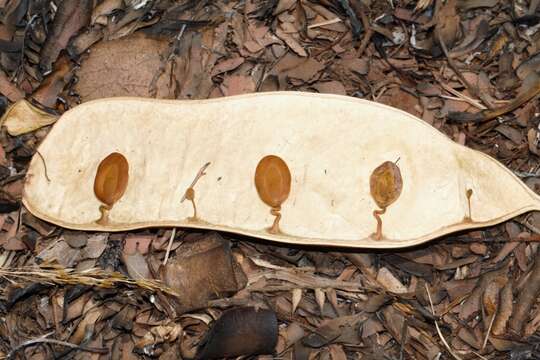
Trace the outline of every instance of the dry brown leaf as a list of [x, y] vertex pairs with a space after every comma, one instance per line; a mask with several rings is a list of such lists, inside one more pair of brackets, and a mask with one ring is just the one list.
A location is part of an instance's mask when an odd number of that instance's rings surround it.
[[305, 82], [311, 82], [315, 80], [317, 76], [325, 67], [324, 63], [320, 62], [312, 58], [308, 58], [305, 62], [291, 70], [286, 73], [288, 77], [292, 78], [299, 79]]
[[67, 0], [60, 3], [53, 22], [51, 31], [41, 51], [40, 62], [40, 67], [45, 74], [50, 71], [52, 65], [56, 60], [61, 50], [65, 49], [71, 37], [75, 35], [78, 31], [88, 25], [90, 21], [91, 11], [94, 2], [90, 0]]
[[256, 89], [254, 80], [251, 76], [243, 75], [232, 75], [226, 77], [222, 83], [221, 88], [225, 96], [230, 96], [244, 94], [253, 93]]
[[145, 255], [144, 257], [140, 252], [136, 251], [135, 253], [129, 254], [123, 254], [122, 258], [125, 265], [130, 278], [137, 280], [144, 279], [152, 279], [152, 277], [148, 265]]
[[314, 88], [319, 92], [322, 93], [327, 93], [341, 95], [346, 95], [346, 90], [344, 86], [341, 82], [337, 81], [328, 81], [324, 82], [318, 82], [311, 86]]
[[347, 360], [347, 357], [341, 345], [333, 344], [329, 346], [329, 350], [330, 354], [332, 360]]
[[368, 74], [369, 70], [369, 63], [367, 59], [365, 58], [351, 58], [347, 59], [342, 59], [337, 63], [341, 65], [350, 71], [361, 75], [365, 75]]
[[[133, 35], [126, 38], [105, 42], [101, 42], [93, 47], [87, 59], [83, 60], [80, 68], [77, 72], [79, 81], [74, 88], [84, 101], [106, 97], [121, 96], [133, 96], [167, 98], [174, 97], [175, 84], [170, 84], [170, 67], [166, 66], [165, 71], [161, 74], [162, 60], [168, 50], [168, 42], [164, 40], [157, 40], [141, 35]], [[154, 89], [152, 85], [155, 76], [159, 76]]]
[[124, 254], [132, 254], [138, 251], [143, 255], [147, 254], [149, 250], [150, 244], [154, 241], [155, 237], [154, 235], [144, 235], [130, 234], [125, 238]]
[[15, 102], [23, 99], [25, 95], [23, 91], [17, 87], [14, 83], [12, 83], [6, 75], [4, 71], [0, 70], [0, 93], [7, 97], [10, 101]]
[[212, 70], [211, 76], [213, 76], [226, 72], [236, 69], [239, 66], [245, 62], [243, 61], [245, 61], [243, 57], [238, 56], [219, 62]]
[[54, 65], [53, 72], [46, 77], [41, 83], [39, 87], [32, 93], [32, 98], [45, 107], [54, 108], [60, 95], [67, 83], [69, 83], [73, 76], [73, 72], [74, 64], [65, 56], [61, 56]]
[[506, 327], [509, 320], [512, 314], [513, 306], [513, 288], [512, 283], [510, 280], [502, 289], [500, 293], [500, 305], [493, 324], [492, 329], [493, 334], [497, 336], [503, 335], [506, 331]]
[[326, 319], [321, 322], [316, 332], [308, 335], [301, 340], [305, 345], [316, 348], [319, 348], [330, 343], [359, 343], [359, 337], [358, 326], [367, 320], [367, 315], [363, 313], [339, 317], [332, 319]]
[[210, 233], [208, 235], [190, 240], [185, 240], [183, 244], [176, 250], [177, 256], [169, 261], [165, 267], [161, 270], [163, 279], [166, 284], [177, 291], [180, 295], [177, 311], [181, 313], [193, 309], [206, 307], [210, 299], [234, 293], [244, 287], [243, 281], [237, 274], [238, 270], [231, 253], [230, 244], [217, 233]]
[[208, 332], [198, 349], [195, 359], [201, 360], [206, 359], [223, 358], [221, 357], [231, 358], [246, 355], [271, 354], [274, 350], [278, 339], [278, 324], [276, 315], [273, 311], [265, 309], [258, 309], [251, 307], [242, 307], [240, 308], [233, 308], [225, 311]]
[[298, 0], [279, 0], [279, 1], [273, 12], [273, 15], [278, 15], [285, 11], [291, 10], [296, 4]]
[[98, 22], [103, 25], [107, 25], [107, 17], [114, 12], [119, 10], [123, 8], [124, 4], [123, 0], [105, 0], [99, 4], [93, 9], [91, 17], [91, 24]]
[[309, 56], [302, 46], [292, 35], [288, 34], [278, 27], [276, 30], [276, 36], [278, 37], [286, 43], [294, 52], [300, 56], [305, 57]]
[[401, 281], [394, 276], [391, 271], [384, 267], [379, 270], [377, 276], [377, 280], [387, 291], [395, 293], [406, 293], [408, 290], [406, 286], [401, 283]]
[[446, 46], [451, 49], [460, 35], [460, 19], [457, 13], [456, 8], [456, 0], [450, 0], [444, 3], [438, 1], [438, 4], [443, 4], [439, 9], [436, 16], [437, 18], [435, 29], [435, 35], [438, 42], [439, 36]]

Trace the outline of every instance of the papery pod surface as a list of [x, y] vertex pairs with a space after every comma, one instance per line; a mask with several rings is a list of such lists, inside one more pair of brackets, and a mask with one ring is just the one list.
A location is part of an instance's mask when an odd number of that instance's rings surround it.
[[[63, 114], [38, 149], [44, 160], [35, 155], [30, 165], [24, 191], [24, 204], [35, 216], [67, 228], [86, 230], [119, 231], [148, 227], [185, 227], [221, 230], [285, 243], [380, 248], [412, 246], [455, 231], [492, 225], [540, 207], [539, 197], [504, 166], [489, 156], [457, 144], [423, 121], [405, 112], [377, 103], [344, 96], [288, 92], [254, 94], [199, 101], [156, 100], [135, 98], [111, 98], [84, 103]], [[114, 151], [129, 159], [129, 183], [122, 197], [109, 212], [107, 223], [98, 224], [100, 203], [92, 188], [99, 162]], [[274, 155], [284, 160], [290, 173], [290, 192], [281, 204], [278, 215], [259, 196], [254, 179], [257, 165], [267, 155]], [[390, 194], [391, 204], [382, 209], [371, 194], [370, 179], [374, 170], [386, 162], [397, 163], [402, 187], [395, 195]], [[193, 218], [193, 206], [188, 201], [180, 202], [195, 176], [206, 163], [210, 163], [196, 185], [197, 201], [197, 218]], [[279, 214], [279, 232], [271, 233], [268, 228]], [[380, 241], [374, 238], [378, 217], [381, 222]]]

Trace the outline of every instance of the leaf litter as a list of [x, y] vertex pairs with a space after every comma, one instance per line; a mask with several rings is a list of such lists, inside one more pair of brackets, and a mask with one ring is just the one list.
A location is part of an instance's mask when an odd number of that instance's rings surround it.
[[[3, 114], [8, 104], [21, 113], [2, 122], [0, 169], [0, 275], [3, 287], [0, 307], [5, 323], [0, 328], [0, 355], [9, 358], [106, 358], [105, 350], [114, 358], [205, 358], [231, 356], [334, 359], [357, 358], [381, 359], [496, 358], [532, 359], [540, 357], [539, 248], [540, 219], [535, 213], [519, 216], [499, 226], [447, 236], [418, 248], [398, 251], [358, 251], [269, 245], [234, 235], [163, 229], [107, 234], [68, 231], [32, 218], [20, 204], [23, 178], [29, 161], [57, 115], [84, 101], [111, 96], [134, 96], [199, 99], [268, 90], [297, 90], [343, 94], [387, 103], [423, 118], [455, 141], [495, 157], [524, 180], [536, 193], [540, 166], [538, 157], [539, 105], [537, 101], [540, 41], [538, 2], [464, 1], [333, 2], [295, 1], [196, 2], [107, 0], [100, 2], [2, 1], [0, 31], [0, 96]], [[239, 337], [242, 331], [264, 338], [264, 346], [257, 347]], [[163, 265], [168, 242], [172, 238], [170, 261]]]

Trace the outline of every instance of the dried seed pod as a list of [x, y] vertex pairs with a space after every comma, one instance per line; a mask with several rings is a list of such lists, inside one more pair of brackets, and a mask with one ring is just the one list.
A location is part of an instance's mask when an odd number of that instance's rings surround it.
[[386, 161], [375, 169], [372, 173], [370, 179], [370, 192], [377, 205], [382, 209], [380, 210], [376, 210], [372, 213], [377, 221], [377, 229], [375, 235], [376, 240], [382, 240], [382, 220], [380, 216], [385, 213], [387, 207], [397, 200], [401, 193], [403, 184], [400, 169], [394, 162]]
[[374, 170], [370, 178], [370, 191], [373, 198], [377, 204], [383, 210], [397, 200], [401, 193], [402, 189], [402, 179], [400, 169], [394, 162], [386, 161]]
[[102, 215], [98, 222], [98, 223], [107, 224], [107, 216], [108, 212], [113, 206], [123, 195], [127, 187], [129, 176], [129, 166], [126, 158], [121, 154], [116, 152], [111, 154], [102, 160], [97, 169], [94, 185], [94, 192], [96, 197], [105, 205], [99, 207]]
[[282, 203], [288, 198], [291, 186], [291, 174], [287, 165], [280, 157], [273, 155], [267, 155], [258, 164], [255, 173], [255, 186], [262, 201], [272, 208], [270, 213], [276, 217], [273, 226], [268, 230], [272, 233], [279, 233], [279, 221], [281, 217], [280, 211]]
[[[395, 248], [418, 245], [450, 233], [494, 225], [528, 212], [540, 210], [540, 197], [504, 165], [483, 153], [461, 146], [421, 120], [400, 110], [365, 100], [335, 95], [298, 92], [272, 92], [198, 101], [173, 101], [113, 98], [82, 104], [63, 114], [40, 145], [28, 168], [22, 200], [26, 208], [37, 217], [66, 228], [90, 231], [124, 231], [149, 227], [169, 226], [225, 231], [282, 243], [369, 248]], [[99, 144], [115, 144], [120, 150], [138, 144], [163, 144], [167, 151], [158, 151], [152, 146], [144, 146], [129, 155], [129, 188], [145, 196], [128, 196], [128, 190], [110, 212], [111, 220], [107, 225], [96, 224], [96, 211], [85, 211], [83, 204], [105, 205], [98, 201], [92, 187], [97, 164], [112, 151], [105, 153]], [[271, 154], [277, 155], [286, 161], [292, 174], [291, 193], [281, 206], [286, 223], [280, 223], [281, 233], [276, 235], [261, 227], [261, 219], [268, 217], [264, 227], [271, 227], [274, 216], [269, 217], [270, 207], [257, 198], [254, 180], [256, 166], [263, 157]], [[381, 215], [384, 225], [381, 241], [375, 241], [374, 210], [382, 211], [371, 196], [369, 183], [371, 172], [386, 160], [395, 161], [395, 156], [380, 158], [389, 151], [403, 158], [397, 164], [402, 172], [403, 189], [397, 200], [386, 208], [388, 215]], [[189, 187], [193, 187], [199, 220], [193, 222], [194, 209], [187, 197], [180, 205], [174, 196], [182, 196]], [[212, 161], [213, 171], [193, 185], [189, 183], [205, 161]], [[92, 184], [80, 189], [81, 169], [94, 171], [87, 180]], [[223, 126], [215, 126], [216, 110], [224, 113]], [[137, 168], [135, 173], [134, 164], [149, 164], [147, 171]], [[182, 134], [180, 141], [162, 141], [176, 136], [170, 134]], [[347, 158], [353, 148], [356, 160]], [[129, 126], [118, 118], [129, 119]], [[193, 117], [197, 117], [197, 126], [193, 126]], [[363, 183], [357, 177], [364, 173]], [[444, 211], [428, 211], [444, 207]], [[468, 198], [467, 189], [474, 190]], [[248, 132], [248, 136], [236, 136]]]

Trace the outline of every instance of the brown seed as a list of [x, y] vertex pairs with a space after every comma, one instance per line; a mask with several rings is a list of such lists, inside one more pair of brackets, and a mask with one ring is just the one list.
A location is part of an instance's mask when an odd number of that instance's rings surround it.
[[122, 197], [127, 187], [129, 167], [127, 160], [122, 154], [114, 152], [102, 160], [97, 169], [94, 185], [94, 190], [96, 197], [110, 208]]
[[403, 184], [399, 167], [394, 162], [386, 161], [374, 170], [370, 178], [370, 189], [372, 197], [380, 208], [384, 209], [397, 200], [401, 193]]
[[255, 186], [262, 201], [272, 208], [279, 208], [289, 195], [291, 186], [291, 174], [287, 165], [282, 159], [277, 156], [272, 155], [268, 155], [261, 160], [257, 166], [255, 174]]

